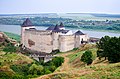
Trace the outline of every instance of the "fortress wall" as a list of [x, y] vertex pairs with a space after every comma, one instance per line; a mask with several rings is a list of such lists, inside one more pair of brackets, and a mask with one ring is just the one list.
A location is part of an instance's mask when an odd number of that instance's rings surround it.
[[35, 26], [30, 26], [28, 27], [21, 27], [21, 44], [25, 45], [24, 44], [24, 43], [25, 37], [24, 39], [25, 35], [25, 31], [26, 29], [35, 28]]
[[81, 43], [80, 38], [79, 34], [78, 36], [77, 34], [75, 37], [75, 48], [79, 48]]
[[75, 48], [79, 48], [81, 44], [82, 39], [84, 41], [88, 41], [89, 38], [88, 35], [76, 35], [75, 38]]
[[31, 30], [27, 30], [23, 33], [26, 33], [23, 35], [25, 35], [24, 39], [25, 37], [24, 43], [26, 47], [32, 50], [36, 50], [41, 52], [50, 53], [52, 52], [53, 45], [52, 44], [52, 36], [50, 31], [41, 31]]
[[52, 34], [53, 42], [53, 50], [59, 49], [59, 37], [60, 33], [53, 32]]
[[59, 49], [61, 52], [65, 52], [73, 49], [74, 47], [74, 35], [60, 35], [59, 38]]
[[80, 40], [81, 42], [83, 38], [83, 41], [88, 41], [89, 38], [87, 34], [83, 35], [80, 35]]

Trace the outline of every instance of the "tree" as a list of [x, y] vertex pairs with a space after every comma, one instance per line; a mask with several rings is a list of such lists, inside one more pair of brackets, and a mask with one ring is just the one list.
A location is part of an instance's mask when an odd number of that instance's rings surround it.
[[109, 61], [114, 63], [115, 62], [120, 62], [120, 36], [119, 38], [115, 37], [113, 37], [109, 40], [109, 44], [108, 47], [109, 45], [109, 50], [107, 50], [108, 54], [108, 59]]
[[52, 61], [56, 67], [57, 67], [61, 66], [64, 61], [64, 58], [62, 57], [56, 57], [52, 59]]
[[119, 57], [120, 59], [120, 36], [119, 38], [115, 37], [113, 37], [105, 36], [104, 38], [103, 36], [97, 44], [98, 49], [97, 54], [98, 57], [100, 58], [105, 57], [105, 59], [108, 58], [109, 62], [119, 62], [120, 61]]
[[84, 54], [83, 52], [83, 55], [81, 57], [81, 61], [85, 62], [87, 65], [91, 64], [93, 60], [92, 59], [92, 52], [88, 50], [87, 51], [86, 50]]
[[99, 42], [98, 44], [97, 42], [98, 51], [97, 52], [97, 56], [99, 56], [99, 58], [104, 57], [106, 58], [104, 59], [106, 59], [108, 52], [107, 54], [107, 49], [110, 47], [108, 45], [110, 38], [109, 36], [104, 36], [106, 37], [102, 37]]
[[43, 68], [43, 66], [41, 65], [37, 66], [39, 65], [34, 64], [33, 63], [31, 67], [30, 65], [29, 72], [30, 74], [35, 75], [40, 75], [41, 73], [39, 72], [42, 72]]

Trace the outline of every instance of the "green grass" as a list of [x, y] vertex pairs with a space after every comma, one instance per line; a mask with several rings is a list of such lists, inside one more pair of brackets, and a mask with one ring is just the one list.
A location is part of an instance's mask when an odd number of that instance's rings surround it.
[[20, 35], [15, 34], [7, 32], [4, 32], [8, 37], [17, 41], [20, 42]]
[[67, 56], [69, 59], [69, 63], [73, 62], [73, 61], [82, 55], [85, 51], [83, 51], [73, 54], [71, 54]]
[[83, 75], [78, 79], [120, 79], [120, 63], [113, 63], [115, 64], [110, 64], [104, 65], [100, 64], [102, 65], [97, 65], [85, 67], [86, 69], [90, 69], [94, 70], [94, 72], [90, 74]]
[[[22, 54], [10, 53], [4, 53], [6, 54], [1, 54], [0, 57], [0, 61], [1, 65], [5, 66], [3, 65], [9, 65], [23, 63], [31, 63], [33, 60], [26, 56]], [[0, 51], [0, 53], [1, 53], [1, 52]]]
[[[85, 51], [80, 51], [80, 52], [68, 55], [67, 57], [69, 58], [69, 63], [72, 63], [75, 59], [80, 58]], [[97, 49], [95, 48], [93, 48], [88, 50], [92, 51], [93, 57], [92, 59], [94, 60], [97, 56], [96, 53]]]

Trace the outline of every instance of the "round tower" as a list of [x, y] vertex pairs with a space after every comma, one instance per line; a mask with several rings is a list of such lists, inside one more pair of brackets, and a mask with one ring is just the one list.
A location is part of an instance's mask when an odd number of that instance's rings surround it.
[[24, 47], [24, 44], [25, 34], [25, 30], [28, 29], [35, 29], [35, 25], [34, 27], [33, 25], [29, 18], [27, 18], [23, 23], [21, 26], [21, 45], [22, 43]]

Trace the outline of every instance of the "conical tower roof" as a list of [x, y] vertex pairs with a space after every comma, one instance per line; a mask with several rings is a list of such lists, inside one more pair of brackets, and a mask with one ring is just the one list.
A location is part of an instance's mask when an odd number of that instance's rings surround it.
[[76, 35], [84, 35], [86, 34], [82, 33], [79, 29], [75, 34]]
[[27, 18], [23, 23], [21, 26], [24, 27], [33, 26], [33, 25], [29, 18]]
[[57, 23], [54, 29], [55, 31], [59, 31], [60, 30], [58, 25]]
[[47, 30], [54, 30], [55, 26], [51, 26], [46, 29]]
[[63, 23], [61, 22], [59, 26], [60, 26], [60, 28], [64, 27]]

